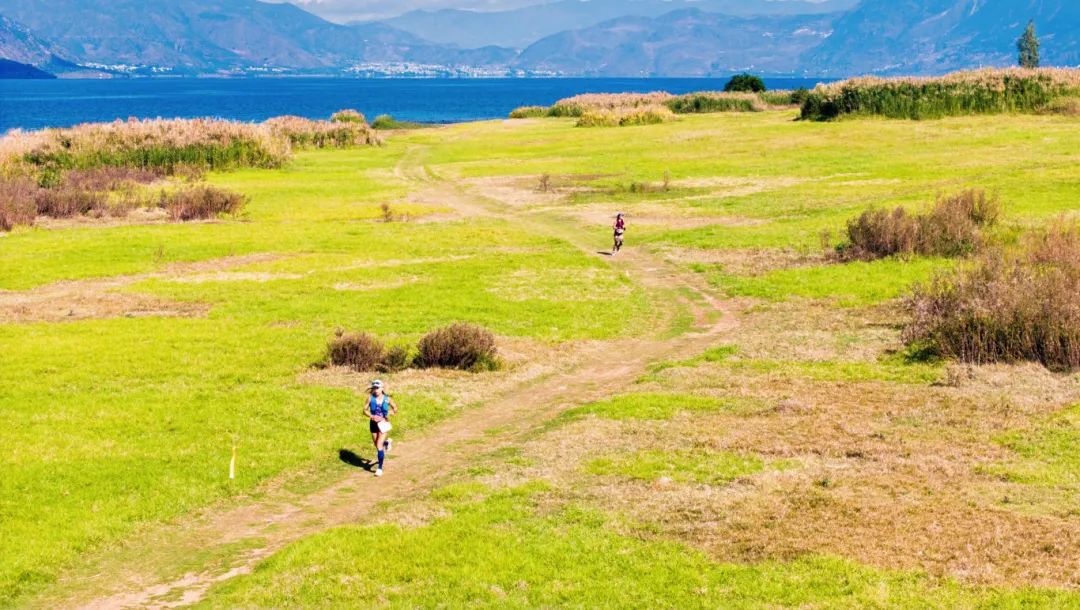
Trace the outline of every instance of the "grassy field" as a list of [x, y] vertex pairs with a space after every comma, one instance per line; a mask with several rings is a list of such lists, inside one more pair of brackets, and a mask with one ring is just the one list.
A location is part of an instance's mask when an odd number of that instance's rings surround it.
[[[977, 608], [1080, 607], [1080, 456], [1076, 451], [1080, 378], [1030, 365], [973, 367], [911, 358], [900, 341], [898, 296], [955, 260], [918, 258], [839, 264], [825, 260], [823, 245], [836, 245], [846, 221], [871, 205], [925, 208], [939, 195], [974, 186], [999, 195], [1005, 207], [1001, 240], [1075, 212], [1080, 122], [1063, 116], [972, 117], [918, 123], [871, 119], [811, 124], [788, 111], [687, 116], [659, 125], [585, 131], [568, 119], [495, 121], [397, 133], [381, 148], [301, 153], [283, 169], [212, 173], [210, 183], [251, 196], [241, 218], [185, 224], [90, 220], [0, 235], [0, 441], [8, 448], [0, 469], [0, 606], [54, 606], [111, 592], [107, 578], [82, 576], [117, 569], [111, 558], [145, 546], [153, 578], [179, 578], [198, 562], [166, 551], [192, 521], [274, 498], [280, 487], [315, 491], [333, 483], [368, 489], [374, 482], [339, 459], [339, 448], [367, 449], [359, 395], [369, 376], [318, 366], [336, 329], [371, 332], [390, 343], [404, 343], [453, 320], [480, 323], [497, 334], [509, 365], [504, 371], [479, 374], [409, 371], [386, 378], [404, 412], [397, 428], [410, 443], [455, 426], [493, 397], [555, 392], [542, 423], [484, 437], [483, 423], [445, 456], [449, 471], [392, 491], [366, 511], [370, 522], [313, 532], [195, 600], [211, 607], [434, 607], [965, 607]], [[595, 401], [584, 397], [590, 364], [637, 354], [650, 360], [625, 372], [622, 389]], [[630, 225], [626, 257], [602, 257], [614, 211], [626, 211]], [[240, 457], [237, 479], [226, 476], [234, 444]]]

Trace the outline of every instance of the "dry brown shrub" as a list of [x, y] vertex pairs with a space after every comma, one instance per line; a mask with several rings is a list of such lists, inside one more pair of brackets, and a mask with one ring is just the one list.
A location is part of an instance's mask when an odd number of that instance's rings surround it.
[[27, 178], [14, 178], [16, 179], [0, 180], [0, 231], [5, 232], [12, 230], [16, 225], [32, 225], [36, 215], [36, 200], [37, 194], [40, 189], [33, 181]]
[[329, 359], [331, 364], [346, 367], [358, 372], [373, 372], [379, 370], [383, 364], [386, 351], [383, 343], [373, 336], [366, 333], [340, 333], [329, 343]]
[[847, 242], [837, 249], [835, 257], [840, 260], [873, 260], [896, 255], [908, 255], [961, 256], [973, 253], [984, 245], [983, 228], [996, 225], [1001, 213], [1001, 205], [998, 199], [978, 189], [969, 189], [953, 196], [939, 197], [933, 209], [927, 214], [913, 215], [900, 206], [893, 210], [871, 209], [849, 222], [847, 228]]
[[158, 205], [167, 212], [173, 221], [184, 221], [214, 218], [223, 214], [236, 215], [247, 202], [247, 196], [207, 185], [198, 185], [170, 192], [162, 192]]
[[466, 370], [491, 370], [499, 367], [494, 335], [488, 330], [476, 325], [464, 323], [456, 323], [430, 332], [421, 339], [418, 345], [417, 365], [424, 368], [448, 368]]
[[1074, 225], [1060, 224], [1029, 240], [1022, 254], [1010, 256], [1000, 253], [989, 253], [969, 267], [939, 275], [926, 284], [917, 287], [906, 303], [912, 319], [905, 330], [904, 337], [908, 345], [943, 356], [973, 363], [1035, 361], [1051, 368], [1080, 369], [1080, 230]]

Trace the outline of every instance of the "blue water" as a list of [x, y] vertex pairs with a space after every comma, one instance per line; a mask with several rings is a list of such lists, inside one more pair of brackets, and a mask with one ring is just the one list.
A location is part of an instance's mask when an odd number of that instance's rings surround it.
[[[135, 79], [113, 80], [0, 80], [0, 134], [12, 128], [33, 129], [136, 117], [218, 117], [256, 122], [284, 113], [322, 119], [342, 108], [356, 108], [369, 117], [388, 113], [401, 120], [437, 123], [457, 122], [505, 117], [513, 108], [524, 105], [550, 105], [558, 99], [585, 92], [642, 92], [662, 90], [674, 93], [721, 89], [727, 79], [464, 79], [398, 80], [314, 78], [283, 78], [275, 79]], [[816, 79], [765, 79], [770, 89], [814, 87]]]

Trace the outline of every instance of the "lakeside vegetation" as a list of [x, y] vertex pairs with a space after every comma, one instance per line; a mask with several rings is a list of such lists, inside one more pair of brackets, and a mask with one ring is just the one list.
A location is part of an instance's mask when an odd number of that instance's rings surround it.
[[720, 112], [758, 112], [796, 106], [804, 93], [800, 91], [774, 91], [768, 92], [726, 91], [722, 92], [699, 92], [682, 95], [675, 95], [665, 92], [605, 94], [584, 94], [560, 100], [550, 107], [536, 106], [521, 107], [511, 112], [509, 117], [513, 119], [532, 118], [559, 118], [570, 117], [578, 119], [576, 125], [580, 127], [607, 127], [656, 124], [675, 120], [675, 115]]
[[831, 120], [844, 117], [865, 116], [878, 116], [895, 119], [935, 119], [950, 116], [982, 114], [1064, 112], [1077, 108], [1075, 100], [1080, 97], [1080, 69], [1052, 68], [1008, 68], [959, 72], [940, 77], [857, 78], [819, 86], [809, 93], [802, 105], [801, 118], [808, 120]]
[[[6, 420], [0, 441], [15, 449], [0, 466], [0, 539], [18, 541], [0, 549], [0, 605], [67, 606], [119, 583], [117, 563], [151, 581], [226, 569], [224, 560], [321, 515], [300, 510], [272, 526], [244, 524], [231, 546], [189, 551], [185, 526], [250, 503], [276, 504], [343, 479], [359, 490], [370, 482], [340, 455], [369, 446], [358, 394], [379, 370], [403, 409], [394, 431], [421, 449], [435, 430], [460, 440], [437, 455], [450, 469], [365, 512], [366, 523], [305, 536], [259, 563], [253, 573], [212, 587], [205, 607], [274, 607], [299, 601], [337, 605], [591, 605], [645, 600], [689, 606], [1053, 607], [1077, 607], [1077, 429], [1080, 385], [1075, 375], [1076, 313], [1075, 151], [1080, 149], [1080, 123], [1062, 114], [956, 117], [925, 124], [874, 120], [794, 121], [792, 108], [739, 114], [693, 112], [631, 130], [578, 130], [576, 117], [538, 121], [493, 121], [395, 133], [383, 144], [297, 150], [277, 136], [288, 156], [272, 165], [203, 167], [196, 184], [244, 196], [243, 216], [199, 224], [17, 225], [0, 240], [0, 399]], [[505, 433], [482, 419], [491, 396], [532, 397], [552, 420]], [[465, 358], [441, 359], [458, 341], [437, 332], [460, 321], [490, 329]], [[615, 258], [601, 257], [615, 210], [628, 214], [628, 249]], [[184, 180], [178, 163], [172, 173], [126, 168], [115, 180]], [[866, 253], [839, 260], [827, 231]], [[390, 555], [378, 591], [362, 567]], [[592, 378], [605, 361], [631, 376]], [[878, 231], [869, 207], [900, 219]], [[321, 511], [356, 501], [340, 488]], [[238, 447], [237, 479], [227, 478], [231, 448]], [[503, 367], [476, 366], [496, 348]], [[62, 185], [90, 179], [65, 168]], [[697, 352], [660, 351], [689, 341]], [[421, 368], [445, 363], [481, 372]], [[627, 364], [652, 349], [658, 359]], [[388, 209], [410, 220], [386, 222]], [[417, 367], [404, 370], [416, 345]]]
[[958, 72], [939, 77], [862, 77], [819, 85], [812, 90], [772, 91], [741, 81], [739, 87], [721, 92], [697, 92], [679, 95], [664, 92], [605, 94], [585, 94], [560, 100], [551, 106], [524, 106], [510, 112], [510, 119], [576, 117], [580, 127], [652, 124], [674, 120], [675, 115], [724, 112], [757, 112], [798, 107], [802, 120], [827, 121], [848, 117], [877, 117], [919, 120], [979, 114], [1042, 113], [1080, 116], [1080, 68], [1027, 68], [988, 69]]
[[210, 119], [159, 119], [118, 121], [28, 132], [16, 130], [0, 138], [0, 231], [9, 231], [16, 225], [31, 225], [38, 216], [54, 218], [97, 217], [125, 217], [135, 209], [160, 208], [174, 221], [205, 219], [240, 212], [246, 199], [243, 195], [199, 184], [205, 172], [253, 168], [268, 169], [281, 167], [292, 157], [292, 151], [310, 148], [347, 148], [378, 145], [383, 141], [357, 111], [340, 111], [328, 122], [295, 117], [277, 117], [260, 124]]

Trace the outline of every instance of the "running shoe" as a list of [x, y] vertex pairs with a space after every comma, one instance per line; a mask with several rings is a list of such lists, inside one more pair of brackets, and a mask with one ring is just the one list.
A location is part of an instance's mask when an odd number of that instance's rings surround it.
[[374, 476], [379, 477], [380, 477], [383, 475], [383, 471], [381, 468], [377, 468], [379, 469], [376, 469], [375, 474]]
[[384, 449], [386, 453], [390, 452], [392, 448], [392, 439], [388, 438], [387, 438], [384, 443]]

